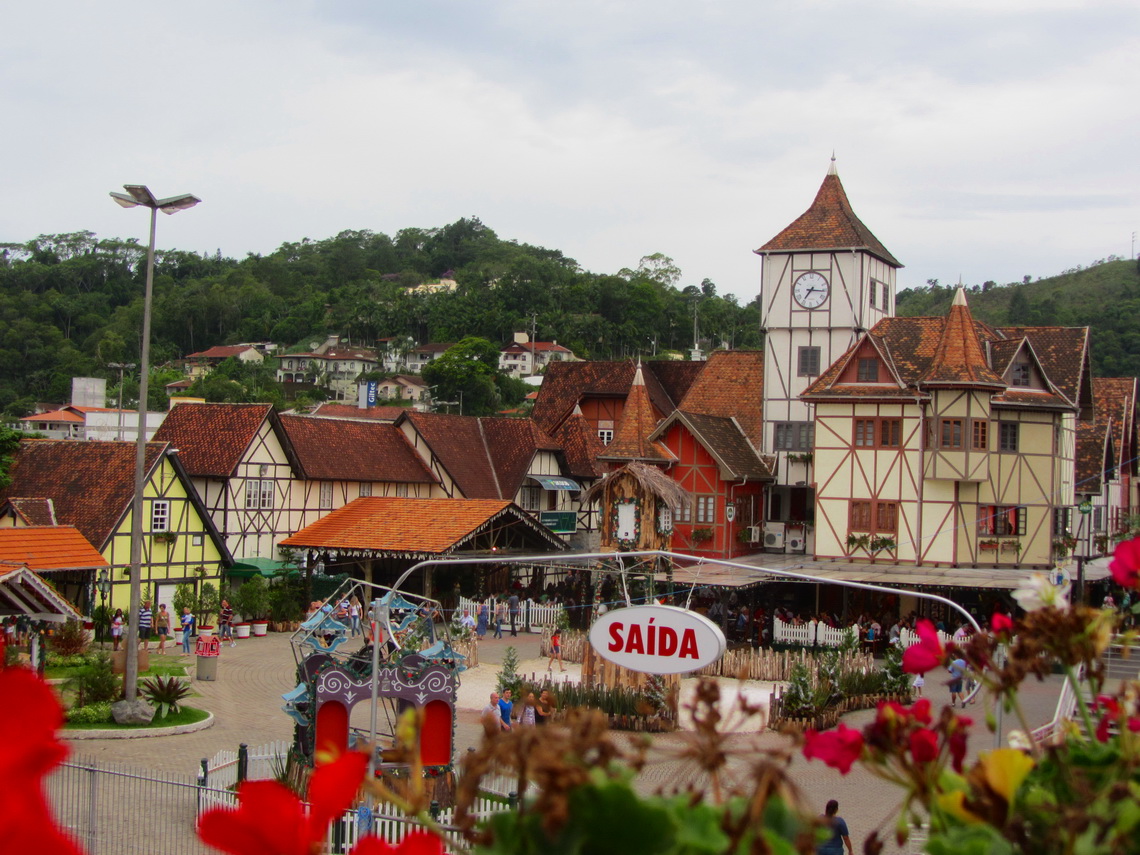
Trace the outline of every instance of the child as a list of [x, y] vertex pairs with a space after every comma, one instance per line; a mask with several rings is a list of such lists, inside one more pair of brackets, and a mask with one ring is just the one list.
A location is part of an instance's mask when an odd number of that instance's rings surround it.
[[551, 643], [550, 660], [548, 666], [548, 672], [552, 671], [553, 662], [557, 659], [561, 671], [565, 672], [562, 656], [561, 647], [561, 629], [555, 628], [552, 633], [550, 641]]
[[919, 698], [923, 696], [924, 678], [922, 674], [917, 674], [912, 684], [916, 694]]

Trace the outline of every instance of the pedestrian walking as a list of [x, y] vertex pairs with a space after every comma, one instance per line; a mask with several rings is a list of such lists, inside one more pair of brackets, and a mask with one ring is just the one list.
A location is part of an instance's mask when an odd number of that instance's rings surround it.
[[476, 634], [481, 638], [487, 634], [489, 622], [489, 608], [486, 601], [479, 606], [476, 628]]
[[233, 618], [234, 614], [233, 609], [227, 599], [222, 599], [219, 615], [219, 620], [220, 638], [223, 643], [229, 639], [231, 647], [236, 646], [236, 642], [233, 637]]
[[166, 640], [170, 633], [170, 616], [165, 604], [160, 604], [158, 612], [156, 616], [156, 628], [159, 644], [158, 652], [161, 654], [165, 651]]
[[194, 616], [192, 615], [189, 607], [184, 607], [180, 622], [182, 630], [182, 652], [187, 656], [190, 652], [190, 641], [194, 626]]
[[511, 633], [512, 637], [517, 637], [517, 623], [519, 615], [519, 598], [517, 594], [512, 592], [508, 600], [508, 608], [510, 620]]
[[503, 625], [507, 617], [507, 610], [506, 603], [500, 599], [496, 602], [495, 609], [495, 623], [494, 638], [499, 639], [503, 638]]
[[[124, 617], [122, 609], [117, 608], [111, 622], [111, 633], [114, 651], [118, 651], [123, 632], [124, 622]], [[12, 622], [14, 629], [14, 618]]]
[[838, 815], [838, 801], [832, 798], [825, 807], [825, 814], [821, 817], [821, 821], [830, 832], [830, 837], [816, 848], [817, 855], [842, 855], [846, 846], [847, 855], [853, 855], [853, 846], [845, 820]]
[[964, 659], [959, 658], [952, 661], [947, 668], [951, 675], [951, 680], [949, 685], [950, 697], [950, 705], [952, 709], [957, 701], [961, 703], [962, 708], [965, 708], [964, 682], [967, 670], [967, 665]]
[[357, 635], [361, 634], [361, 616], [362, 606], [358, 598], [354, 595], [350, 600], [349, 609], [349, 616], [351, 623], [351, 636], [355, 638]]
[[144, 651], [149, 649], [149, 640], [152, 634], [153, 616], [149, 599], [145, 599], [139, 609], [138, 616], [138, 640], [142, 642]]
[[561, 672], [565, 672], [562, 656], [561, 645], [561, 630], [556, 627], [553, 631], [550, 639], [551, 645], [550, 656], [550, 660], [548, 664], [548, 672], [552, 672], [552, 667], [555, 660], [557, 660]]
[[512, 690], [506, 688], [503, 692], [498, 702], [501, 716], [503, 730], [512, 730], [512, 725], [513, 703], [511, 699], [512, 694]]

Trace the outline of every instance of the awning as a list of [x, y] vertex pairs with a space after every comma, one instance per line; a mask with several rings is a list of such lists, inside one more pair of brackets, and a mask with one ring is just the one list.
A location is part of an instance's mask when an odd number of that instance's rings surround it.
[[249, 578], [256, 575], [260, 575], [264, 577], [273, 577], [282, 571], [297, 570], [296, 565], [283, 561], [257, 557], [237, 559], [232, 567], [227, 571], [227, 575], [237, 578]]
[[537, 482], [546, 490], [554, 490], [581, 491], [580, 485], [572, 479], [559, 476], [527, 475], [530, 479]]
[[15, 569], [0, 568], [0, 616], [24, 614], [33, 619], [61, 623], [71, 619], [82, 620], [72, 604], [62, 597], [52, 586], [26, 567]]

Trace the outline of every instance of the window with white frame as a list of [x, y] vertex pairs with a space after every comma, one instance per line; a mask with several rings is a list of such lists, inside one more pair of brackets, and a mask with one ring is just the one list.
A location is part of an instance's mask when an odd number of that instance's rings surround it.
[[155, 500], [151, 502], [151, 533], [158, 533], [166, 532], [170, 530], [170, 502], [167, 500]]
[[814, 424], [810, 422], [776, 422], [774, 426], [774, 449], [783, 450], [801, 452], [811, 451], [814, 443]]
[[680, 506], [674, 516], [674, 520], [677, 522], [689, 523], [692, 519], [692, 502], [687, 502]]
[[395, 496], [399, 498], [407, 498], [409, 495], [409, 488], [407, 484], [397, 484], [395, 491]]
[[321, 482], [319, 490], [319, 509], [331, 509], [333, 505], [333, 484], [330, 482]]
[[613, 441], [614, 431], [611, 429], [597, 429], [598, 436], [603, 445], [607, 446]]
[[708, 495], [696, 496], [696, 512], [697, 516], [696, 521], [699, 524], [711, 524], [716, 522], [715, 500], [715, 496]]
[[662, 504], [658, 506], [657, 526], [659, 533], [667, 533], [673, 531], [673, 515], [670, 507]]
[[274, 484], [273, 480], [246, 480], [245, 505], [246, 510], [270, 509], [274, 508]]
[[534, 485], [526, 485], [522, 487], [520, 495], [520, 504], [523, 509], [529, 511], [540, 511], [541, 505], [543, 491], [541, 487]]
[[372, 484], [369, 482], [362, 482], [359, 486], [359, 497], [372, 497]]

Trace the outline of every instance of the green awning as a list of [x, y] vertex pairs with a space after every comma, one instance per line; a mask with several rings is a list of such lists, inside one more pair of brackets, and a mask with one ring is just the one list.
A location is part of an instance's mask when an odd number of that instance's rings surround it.
[[581, 491], [580, 485], [572, 479], [558, 476], [528, 475], [529, 478], [539, 483], [545, 490], [556, 490]]
[[237, 559], [233, 566], [228, 572], [229, 576], [237, 578], [249, 578], [255, 575], [260, 575], [264, 577], [273, 577], [279, 572], [285, 570], [297, 570], [296, 565], [283, 561], [257, 557]]

